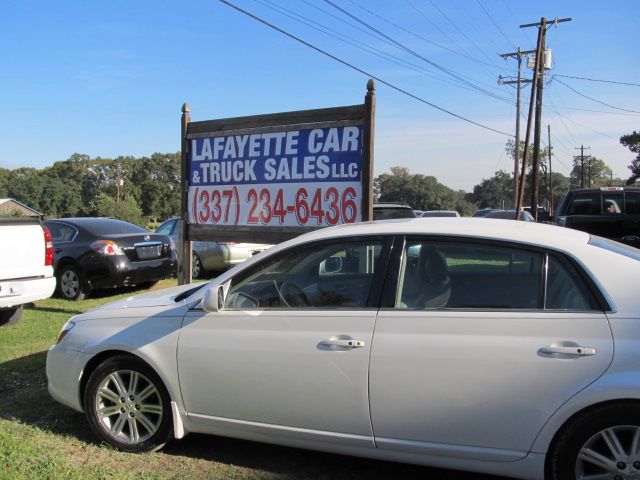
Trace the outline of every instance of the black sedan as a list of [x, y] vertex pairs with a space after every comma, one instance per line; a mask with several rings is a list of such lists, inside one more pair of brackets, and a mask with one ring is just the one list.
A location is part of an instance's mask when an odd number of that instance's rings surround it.
[[167, 236], [152, 233], [134, 224], [109, 218], [67, 218], [44, 221], [51, 233], [54, 249], [54, 267], [57, 280], [57, 294], [63, 298], [70, 300], [83, 300], [92, 289], [110, 288], [134, 285], [141, 286], [150, 286], [159, 280], [175, 274], [177, 262], [175, 247], [172, 240]]

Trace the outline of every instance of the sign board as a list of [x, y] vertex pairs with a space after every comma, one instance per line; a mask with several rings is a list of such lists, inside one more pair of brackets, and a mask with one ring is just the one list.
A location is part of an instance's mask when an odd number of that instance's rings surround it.
[[[351, 106], [192, 122], [187, 106], [183, 107], [182, 130], [182, 195], [183, 243], [187, 245], [194, 240], [276, 243], [317, 228], [372, 219], [373, 136], [375, 108], [374, 84], [370, 79], [364, 104]], [[191, 254], [185, 251], [182, 256], [190, 259]]]
[[267, 132], [197, 137], [190, 139], [189, 160], [188, 223], [197, 225], [252, 226], [321, 227], [362, 221], [362, 125], [319, 128], [300, 128]]

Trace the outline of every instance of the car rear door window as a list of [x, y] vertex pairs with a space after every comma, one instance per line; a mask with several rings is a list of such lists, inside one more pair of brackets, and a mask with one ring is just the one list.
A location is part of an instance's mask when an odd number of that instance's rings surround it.
[[353, 241], [339, 242], [321, 246], [315, 245], [301, 248], [262, 263], [243, 278], [233, 280], [225, 302], [225, 309], [314, 308], [361, 308], [366, 307], [384, 243], [381, 239], [371, 241]]
[[406, 242], [400, 271], [395, 306], [396, 308], [501, 309], [538, 309], [543, 307], [543, 298], [542, 294], [544, 255], [539, 252], [506, 247], [469, 243], [452, 243], [433, 241], [410, 241]]
[[594, 300], [586, 284], [580, 277], [574, 268], [567, 262], [562, 262], [560, 259], [550, 255], [548, 261], [547, 280], [545, 300], [545, 308], [557, 310], [590, 310], [597, 309], [597, 304]]
[[567, 209], [567, 215], [601, 215], [601, 195], [598, 191], [593, 193], [576, 194]]

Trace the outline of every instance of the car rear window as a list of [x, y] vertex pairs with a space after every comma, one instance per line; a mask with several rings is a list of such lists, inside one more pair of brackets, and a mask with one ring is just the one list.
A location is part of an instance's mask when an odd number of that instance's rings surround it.
[[395, 208], [391, 207], [389, 208], [383, 207], [385, 208], [374, 208], [373, 213], [373, 219], [376, 220], [398, 219], [407, 218], [415, 218], [416, 216], [412, 209]]
[[107, 219], [89, 222], [82, 224], [82, 227], [91, 233], [97, 235], [125, 234], [132, 233], [147, 233], [148, 231], [143, 228], [133, 224], [119, 220]]
[[625, 214], [640, 214], [640, 192], [625, 192]]
[[589, 244], [634, 259], [640, 261], [640, 249], [635, 248], [628, 245], [617, 242], [598, 236], [592, 235], [589, 240]]

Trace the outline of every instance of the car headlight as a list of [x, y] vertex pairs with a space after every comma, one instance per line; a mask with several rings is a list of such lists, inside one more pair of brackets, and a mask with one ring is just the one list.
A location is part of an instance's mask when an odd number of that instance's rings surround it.
[[59, 333], [55, 344], [58, 345], [63, 339], [71, 330], [76, 324], [76, 323], [70, 320], [69, 319], [62, 327], [60, 333]]

